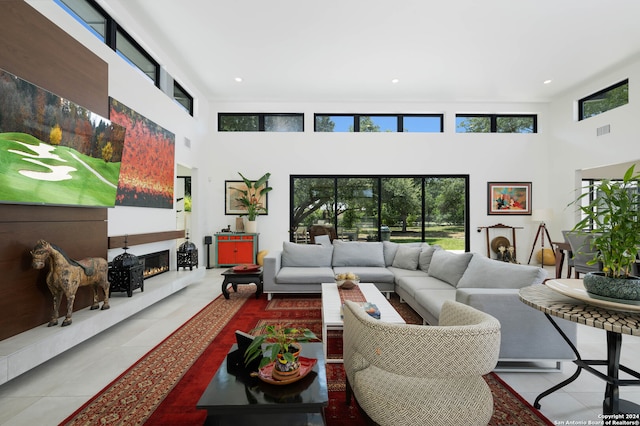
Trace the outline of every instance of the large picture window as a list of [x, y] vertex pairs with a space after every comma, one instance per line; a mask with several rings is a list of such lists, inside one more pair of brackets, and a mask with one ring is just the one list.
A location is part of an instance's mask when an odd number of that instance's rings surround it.
[[334, 226], [339, 239], [349, 241], [361, 241], [426, 242], [440, 245], [445, 249], [467, 251], [469, 247], [468, 228], [468, 175], [437, 176], [317, 176], [292, 175], [290, 179], [291, 197], [291, 210], [290, 225], [292, 241], [304, 243], [308, 241], [304, 233], [312, 225]]

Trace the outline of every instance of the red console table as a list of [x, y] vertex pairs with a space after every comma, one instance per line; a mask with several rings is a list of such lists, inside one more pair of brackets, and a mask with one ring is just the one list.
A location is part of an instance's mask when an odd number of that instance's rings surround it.
[[215, 267], [232, 266], [242, 264], [255, 264], [257, 260], [258, 244], [258, 234], [242, 233], [217, 233], [214, 235], [215, 259]]

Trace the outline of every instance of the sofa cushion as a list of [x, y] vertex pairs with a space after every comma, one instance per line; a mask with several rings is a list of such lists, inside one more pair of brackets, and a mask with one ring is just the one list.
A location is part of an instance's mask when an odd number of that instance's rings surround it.
[[426, 272], [428, 271], [432, 258], [434, 251], [442, 249], [441, 246], [437, 245], [430, 246], [425, 243], [425, 245], [422, 250], [419, 256], [419, 260], [418, 265], [420, 269]]
[[276, 277], [276, 282], [280, 284], [317, 284], [325, 282], [334, 282], [334, 276], [333, 269], [329, 267], [317, 267], [313, 268], [305, 267], [282, 267]]
[[419, 269], [413, 270], [409, 270], [400, 268], [396, 268], [392, 266], [386, 268], [393, 273], [396, 283], [400, 278], [407, 277], [428, 277], [428, 273]]
[[[450, 286], [449, 289], [420, 289], [416, 290], [414, 298], [417, 303], [429, 312], [436, 318], [440, 317], [441, 310], [442, 306], [446, 300], [455, 300], [456, 296], [456, 289]], [[429, 324], [433, 326], [438, 324]]]
[[430, 276], [444, 281], [456, 287], [459, 281], [463, 275], [471, 258], [474, 254], [470, 253], [455, 253], [445, 250], [438, 250], [434, 251], [428, 272]]
[[415, 247], [404, 245], [400, 245], [397, 251], [393, 261], [392, 266], [396, 268], [400, 268], [410, 270], [416, 270], [418, 266], [418, 262], [420, 254], [422, 250], [421, 247]]
[[343, 242], [338, 240], [334, 240], [332, 265], [335, 267], [352, 266], [385, 267], [382, 242]]
[[317, 245], [320, 245], [328, 247], [332, 247], [332, 243], [330, 238], [329, 235], [318, 235], [314, 237], [314, 240]]
[[455, 287], [441, 280], [426, 275], [421, 277], [411, 276], [406, 276], [396, 279], [396, 286], [401, 288], [414, 298], [417, 291], [426, 290], [455, 290]]
[[385, 262], [385, 266], [391, 266], [392, 264], [400, 244], [388, 241], [383, 241], [383, 255]]
[[283, 242], [282, 263], [282, 267], [330, 267], [331, 263], [333, 248], [320, 245], [316, 245], [298, 244], [290, 242]]
[[467, 268], [457, 286], [459, 288], [510, 288], [515, 289], [524, 287], [529, 285], [542, 283], [547, 276], [547, 272], [542, 268], [533, 266], [516, 264], [494, 260], [476, 253], [469, 263]]
[[386, 268], [380, 267], [361, 267], [351, 266], [349, 267], [334, 267], [333, 269], [335, 274], [350, 272], [352, 272], [357, 275], [362, 283], [394, 283], [394, 274]]

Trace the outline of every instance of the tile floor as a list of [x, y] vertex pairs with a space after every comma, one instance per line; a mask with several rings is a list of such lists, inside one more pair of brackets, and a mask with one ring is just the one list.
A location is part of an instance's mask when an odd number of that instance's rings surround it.
[[[221, 275], [222, 269], [212, 269], [207, 271], [205, 279], [193, 284], [93, 338], [0, 387], [0, 424], [13, 426], [40, 425], [56, 425], [64, 419], [187, 320], [220, 294]], [[599, 417], [605, 382], [584, 371], [577, 380], [563, 389], [543, 399], [541, 411], [556, 424], [598, 424]], [[565, 365], [562, 372], [542, 373], [500, 373], [502, 378], [532, 404], [539, 393], [574, 373], [575, 367], [570, 363]], [[605, 332], [581, 325], [579, 329], [578, 346], [583, 359], [605, 359]], [[640, 338], [633, 336], [623, 336], [622, 363], [635, 370], [640, 370]], [[629, 387], [620, 389], [621, 397], [640, 404], [640, 388]]]

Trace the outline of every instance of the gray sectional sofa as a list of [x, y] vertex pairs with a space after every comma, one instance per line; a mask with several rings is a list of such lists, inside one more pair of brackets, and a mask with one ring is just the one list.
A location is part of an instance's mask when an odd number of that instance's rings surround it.
[[[454, 300], [467, 304], [492, 315], [500, 321], [502, 330], [500, 357], [501, 363], [528, 361], [553, 361], [558, 369], [561, 361], [574, 360], [574, 354], [543, 314], [519, 301], [518, 290], [527, 285], [542, 285], [547, 271], [538, 267], [500, 262], [477, 253], [453, 253], [425, 243], [359, 242], [346, 242], [335, 240], [323, 244], [309, 245], [284, 242], [282, 250], [271, 252], [264, 258], [264, 291], [270, 299], [274, 293], [320, 293], [322, 282], [333, 282], [335, 274], [342, 272], [355, 272], [362, 282], [373, 282], [383, 294], [395, 292], [421, 316], [426, 324], [437, 325], [441, 307], [445, 300]], [[566, 321], [559, 321], [559, 325], [572, 341], [576, 342], [576, 324]]]

